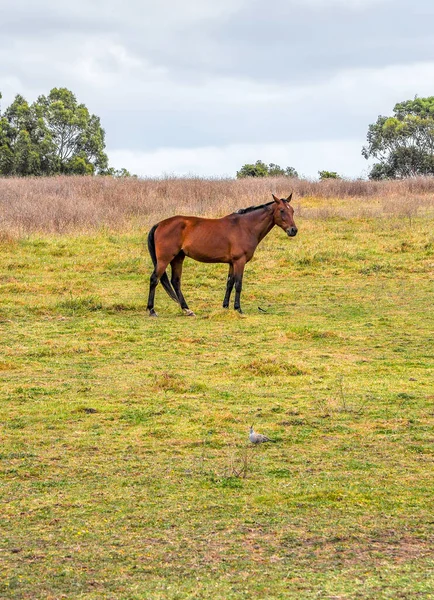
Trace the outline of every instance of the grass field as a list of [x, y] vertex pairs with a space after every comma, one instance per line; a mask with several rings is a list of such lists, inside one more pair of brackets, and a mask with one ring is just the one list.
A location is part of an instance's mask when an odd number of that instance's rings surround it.
[[[433, 441], [434, 401], [434, 205], [432, 195], [382, 210], [381, 199], [304, 199], [296, 213], [299, 236], [290, 240], [277, 228], [262, 242], [245, 273], [242, 303], [245, 316], [222, 309], [227, 267], [185, 261], [184, 293], [197, 318], [184, 317], [159, 286], [155, 301], [160, 318], [150, 320], [145, 311], [151, 262], [145, 250], [146, 230], [134, 226], [116, 231], [94, 229], [62, 235], [44, 232], [2, 237], [0, 244], [0, 360], [1, 428], [0, 597], [19, 599], [126, 599], [242, 598], [337, 599], [434, 598]], [[277, 442], [256, 447], [247, 444], [250, 424]]]

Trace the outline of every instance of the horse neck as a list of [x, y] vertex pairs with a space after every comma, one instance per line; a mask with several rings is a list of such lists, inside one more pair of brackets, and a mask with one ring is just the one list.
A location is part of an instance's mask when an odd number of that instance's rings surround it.
[[254, 232], [258, 239], [258, 243], [268, 234], [275, 225], [273, 216], [273, 212], [269, 207], [261, 209], [256, 210], [258, 211], [253, 211], [247, 215], [244, 216], [249, 219], [249, 223], [252, 231]]

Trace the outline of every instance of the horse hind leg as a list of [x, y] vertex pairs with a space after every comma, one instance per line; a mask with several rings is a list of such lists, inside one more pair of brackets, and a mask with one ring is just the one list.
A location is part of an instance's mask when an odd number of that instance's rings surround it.
[[154, 317], [158, 316], [154, 308], [155, 295], [155, 291], [158, 284], [168, 265], [157, 261], [157, 264], [154, 269], [151, 275], [150, 280], [149, 294], [148, 297], [147, 309], [149, 312], [149, 316]]
[[181, 283], [183, 263], [185, 256], [184, 252], [182, 250], [171, 262], [171, 283], [174, 290], [177, 296], [181, 307], [184, 312], [187, 316], [195, 316], [193, 311], [190, 310], [185, 299], [181, 290]]
[[158, 278], [156, 269], [155, 268], [152, 274], [151, 273], [150, 282], [149, 293], [148, 298], [147, 309], [149, 313], [149, 316], [154, 317], [158, 316], [154, 308], [155, 294], [155, 290], [158, 284], [159, 278]]

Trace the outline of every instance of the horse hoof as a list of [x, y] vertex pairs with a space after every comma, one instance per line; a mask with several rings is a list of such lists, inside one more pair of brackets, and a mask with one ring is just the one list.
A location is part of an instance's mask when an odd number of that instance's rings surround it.
[[152, 317], [158, 317], [158, 315], [155, 311], [154, 309], [153, 309], [149, 311], [149, 316]]
[[192, 310], [188, 309], [184, 309], [184, 312], [186, 316], [192, 316], [192, 317], [196, 316], [194, 312]]

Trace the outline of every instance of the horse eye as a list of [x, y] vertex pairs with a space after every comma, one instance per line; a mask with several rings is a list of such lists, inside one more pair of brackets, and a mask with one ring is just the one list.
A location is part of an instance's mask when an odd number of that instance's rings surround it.
[[285, 210], [284, 212], [284, 209], [280, 209], [280, 213], [283, 214], [284, 214]]

